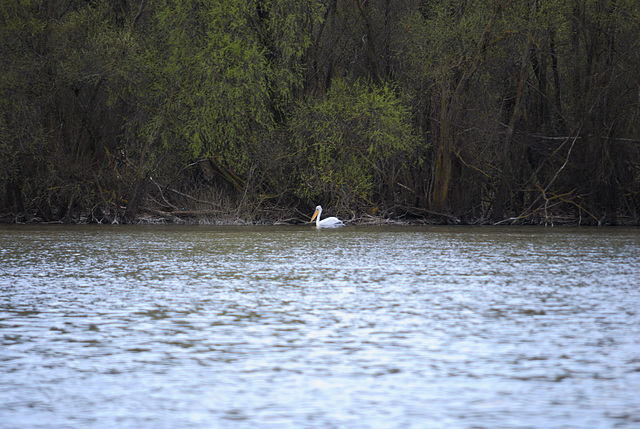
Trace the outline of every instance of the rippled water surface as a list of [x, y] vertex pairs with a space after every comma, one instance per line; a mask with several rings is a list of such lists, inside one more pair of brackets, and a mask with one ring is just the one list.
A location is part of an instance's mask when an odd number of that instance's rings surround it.
[[334, 231], [319, 231], [306, 227], [208, 227], [0, 226], [0, 428], [640, 428], [640, 231], [636, 229], [516, 228], [468, 227], [380, 228], [348, 227]]

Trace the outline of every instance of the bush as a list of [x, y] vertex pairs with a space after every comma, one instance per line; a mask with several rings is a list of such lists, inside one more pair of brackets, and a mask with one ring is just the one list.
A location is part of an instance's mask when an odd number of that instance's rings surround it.
[[289, 124], [293, 152], [292, 159], [298, 170], [298, 185], [296, 189], [299, 197], [309, 201], [316, 201], [352, 209], [364, 206], [383, 203], [382, 196], [390, 194], [395, 183], [395, 178], [406, 165], [407, 158], [418, 142], [417, 135], [411, 124], [410, 112], [390, 86], [386, 85], [381, 87], [359, 81], [350, 84], [342, 80], [335, 80], [324, 98], [310, 98], [301, 103], [293, 114]]

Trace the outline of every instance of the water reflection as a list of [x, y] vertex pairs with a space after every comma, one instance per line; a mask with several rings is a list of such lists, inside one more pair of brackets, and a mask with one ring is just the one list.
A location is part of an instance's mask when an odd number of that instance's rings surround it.
[[219, 427], [240, 428], [491, 427], [633, 427], [640, 423], [640, 401], [635, 394], [640, 381], [640, 292], [636, 284], [640, 265], [640, 234], [634, 229], [450, 228], [345, 228], [338, 231], [317, 231], [307, 228], [73, 227], [2, 227], [0, 234], [0, 419], [11, 427]]

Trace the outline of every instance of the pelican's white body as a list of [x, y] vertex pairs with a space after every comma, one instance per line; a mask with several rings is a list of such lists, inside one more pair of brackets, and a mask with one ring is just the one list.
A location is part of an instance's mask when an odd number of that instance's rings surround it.
[[330, 217], [320, 220], [321, 215], [322, 211], [322, 206], [317, 206], [314, 214], [311, 219], [311, 223], [315, 219], [317, 228], [335, 228], [344, 226], [344, 223], [336, 217]]

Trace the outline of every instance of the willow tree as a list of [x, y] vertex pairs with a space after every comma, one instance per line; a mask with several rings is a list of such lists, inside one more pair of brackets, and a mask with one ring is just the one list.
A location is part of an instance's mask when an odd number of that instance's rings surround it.
[[583, 216], [595, 217], [598, 223], [617, 223], [617, 213], [621, 211], [637, 216], [640, 211], [640, 188], [638, 156], [638, 121], [640, 109], [640, 100], [638, 93], [640, 62], [640, 3], [630, 0], [576, 0], [570, 3], [570, 23], [572, 32], [562, 40], [566, 48], [558, 54], [560, 63], [560, 78], [567, 90], [565, 95], [566, 115], [575, 127], [581, 126], [581, 133], [575, 145], [574, 156], [561, 183], [562, 187], [557, 193], [571, 196], [571, 202]]
[[34, 217], [43, 220], [76, 220], [81, 210], [89, 217], [101, 219], [105, 208], [118, 206], [109, 195], [117, 176], [108, 155], [115, 152], [124, 114], [109, 102], [110, 95], [117, 85], [115, 77], [123, 72], [122, 65], [131, 42], [129, 2], [122, 2], [117, 6], [109, 2], [57, 1], [21, 1], [17, 2], [0, 2], [0, 58], [3, 63], [0, 90], [3, 135], [0, 142], [3, 166], [2, 181], [8, 184], [8, 204], [23, 217]]
[[415, 161], [412, 157], [415, 147], [419, 144], [416, 131], [411, 122], [411, 115], [407, 107], [390, 86], [380, 86], [360, 81], [352, 83], [342, 80], [334, 80], [330, 89], [323, 98], [311, 97], [299, 104], [289, 123], [292, 145], [291, 159], [297, 171], [298, 184], [294, 192], [305, 201], [314, 201], [341, 207], [354, 213], [365, 207], [373, 210], [390, 208], [399, 203], [396, 196], [406, 185], [402, 183], [406, 177], [408, 165]]
[[[416, 187], [416, 191], [424, 192], [428, 207], [433, 211], [442, 213], [468, 210], [470, 205], [478, 204], [480, 185], [488, 175], [485, 166], [474, 164], [474, 159], [485, 157], [490, 148], [480, 148], [474, 143], [482, 138], [487, 145], [493, 145], [494, 136], [489, 123], [470, 123], [488, 118], [491, 113], [495, 113], [495, 103], [498, 96], [496, 90], [487, 91], [486, 83], [492, 78], [485, 73], [486, 58], [491, 56], [504, 31], [503, 15], [511, 2], [496, 1], [473, 4], [455, 1], [423, 2], [403, 20], [403, 34], [398, 54], [401, 59], [398, 76], [400, 83], [415, 94], [413, 103], [417, 120], [425, 135], [433, 142], [432, 167], [424, 179], [427, 184]], [[480, 175], [469, 183], [461, 182], [463, 169]], [[478, 196], [470, 195], [474, 191]]]
[[[254, 186], [253, 175], [270, 151], [264, 148], [272, 143], [271, 137], [284, 118], [295, 97], [302, 87], [302, 57], [311, 40], [311, 26], [321, 15], [321, 6], [312, 0], [300, 2], [285, 0], [261, 1], [236, 0], [232, 1], [207, 1], [195, 0], [161, 1], [155, 2], [155, 30], [157, 38], [146, 56], [160, 71], [151, 91], [143, 90], [156, 111], [152, 123], [159, 124], [158, 139], [194, 160], [206, 160], [219, 177], [239, 193], [244, 193], [246, 186]], [[153, 139], [153, 127], [146, 133]]]

